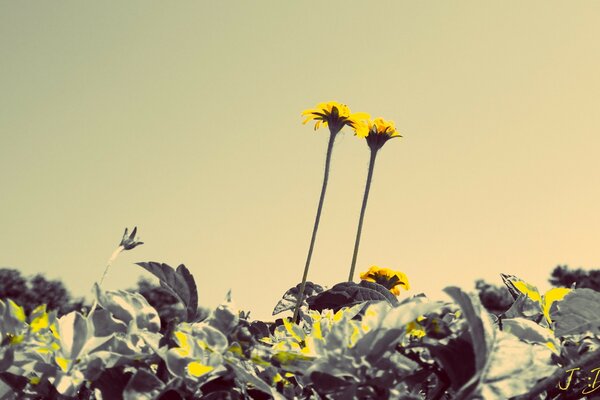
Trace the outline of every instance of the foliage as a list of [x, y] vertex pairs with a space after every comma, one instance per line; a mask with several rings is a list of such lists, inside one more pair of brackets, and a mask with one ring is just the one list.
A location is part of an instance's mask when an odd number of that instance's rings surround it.
[[[451, 302], [430, 301], [424, 296], [409, 297], [391, 302], [383, 292], [386, 288], [374, 282], [366, 282], [362, 285], [339, 284], [330, 289], [341, 301], [315, 310], [310, 307], [327, 292], [313, 283], [297, 324], [287, 316], [276, 323], [248, 320], [248, 314], [238, 310], [228, 296], [222, 304], [206, 313], [199, 306], [194, 278], [183, 264], [176, 269], [161, 263], [139, 263], [160, 280], [160, 288], [142, 280], [147, 295], [123, 290], [105, 291], [95, 284], [96, 306], [85, 315], [75, 310], [62, 316], [42, 305], [28, 312], [13, 300], [0, 301], [0, 377], [14, 398], [33, 399], [182, 399], [187, 398], [230, 399], [443, 399], [576, 398], [591, 386], [583, 371], [593, 358], [598, 360], [600, 313], [598, 294], [588, 289], [569, 290], [560, 300], [549, 293], [540, 294], [535, 287], [514, 277], [507, 281], [519, 294], [507, 311], [495, 317], [487, 312], [478, 298], [457, 288], [446, 288]], [[156, 300], [161, 297], [177, 303], [177, 316], [164, 325], [157, 310], [147, 298]], [[297, 286], [286, 293], [288, 306], [294, 304]], [[565, 380], [568, 367], [579, 366], [569, 382]]]
[[37, 307], [43, 304], [50, 310], [56, 310], [60, 316], [74, 310], [81, 310], [83, 306], [83, 299], [73, 300], [62, 282], [58, 280], [48, 280], [43, 275], [39, 274], [29, 277], [22, 277], [20, 270], [5, 268], [0, 268], [0, 299], [11, 299], [22, 306], [28, 314]]
[[562, 266], [558, 265], [552, 272], [549, 280], [552, 285], [556, 287], [567, 287], [569, 288], [574, 286], [578, 288], [587, 288], [600, 291], [600, 270], [591, 270], [587, 271], [580, 268], [576, 269], [571, 269], [567, 266]]

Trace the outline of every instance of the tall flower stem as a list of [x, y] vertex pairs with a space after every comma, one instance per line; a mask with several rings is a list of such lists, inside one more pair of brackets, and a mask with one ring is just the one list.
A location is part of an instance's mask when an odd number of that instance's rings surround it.
[[331, 157], [335, 137], [337, 133], [335, 130], [331, 130], [326, 155], [324, 175], [323, 182], [314, 225], [306, 261], [301, 284], [294, 312], [293, 321], [297, 321], [299, 310], [302, 305], [305, 287], [313, 250], [315, 242], [319, 224], [324, 201], [328, 181]]
[[98, 286], [101, 286], [107, 274], [110, 267], [117, 257], [124, 249], [123, 245], [119, 245], [112, 254], [108, 261]]
[[348, 281], [353, 281], [353, 277], [358, 254], [359, 247], [365, 212], [367, 204], [375, 163], [378, 148], [371, 148], [371, 152], [367, 178], [366, 183], [362, 205], [360, 213], [359, 222], [355, 242], [353, 254], [349, 276]]

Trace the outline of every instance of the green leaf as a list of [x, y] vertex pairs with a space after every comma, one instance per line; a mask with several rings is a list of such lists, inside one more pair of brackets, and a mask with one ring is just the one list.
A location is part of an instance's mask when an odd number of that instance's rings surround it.
[[123, 392], [123, 400], [153, 400], [160, 392], [164, 385], [155, 375], [144, 369], [139, 369], [131, 378], [127, 384]]
[[186, 267], [182, 264], [178, 266], [176, 270], [164, 263], [150, 262], [140, 262], [135, 264], [137, 264], [158, 278], [162, 287], [168, 290], [183, 303], [187, 312], [187, 322], [195, 320], [198, 307], [198, 300], [197, 287], [194, 278]]
[[551, 312], [551, 318], [554, 323], [555, 333], [557, 337], [582, 334], [588, 332], [595, 334], [600, 334], [600, 293], [591, 289], [584, 288], [582, 289], [575, 289], [565, 296], [563, 300], [552, 305]]

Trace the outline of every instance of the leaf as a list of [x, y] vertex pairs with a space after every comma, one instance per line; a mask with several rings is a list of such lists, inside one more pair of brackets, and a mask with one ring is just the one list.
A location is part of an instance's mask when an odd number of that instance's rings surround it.
[[554, 322], [555, 334], [558, 337], [581, 334], [590, 331], [594, 334], [600, 334], [600, 293], [590, 289], [585, 288], [581, 289], [575, 289], [565, 296], [563, 300], [552, 305], [551, 314], [551, 318]]
[[[298, 300], [298, 294], [300, 290], [301, 284], [298, 284], [285, 292], [281, 300], [277, 304], [274, 309], [272, 315], [276, 315], [282, 312], [294, 309]], [[303, 304], [307, 306], [306, 299], [312, 296], [314, 296], [322, 292], [325, 289], [321, 286], [313, 283], [314, 282], [307, 281], [305, 284]]]
[[412, 301], [396, 307], [390, 307], [386, 302], [379, 302], [368, 307], [362, 320], [362, 325], [370, 327], [368, 332], [355, 343], [355, 353], [366, 356], [365, 360], [372, 364], [379, 361], [385, 354], [388, 351], [394, 350], [397, 344], [402, 338], [402, 334], [406, 333], [406, 325], [421, 316], [440, 308], [440, 303], [431, 303], [421, 302], [421, 299], [414, 299]]
[[502, 331], [495, 331], [489, 317], [481, 305], [478, 298], [472, 297], [458, 288], [452, 287], [444, 289], [460, 306], [468, 323], [468, 331], [475, 356], [475, 375], [457, 392], [455, 399], [483, 398], [487, 400], [503, 400], [526, 393], [534, 386], [537, 381], [550, 375], [558, 368], [550, 364], [552, 353], [547, 347], [525, 343], [513, 335]]
[[274, 400], [284, 400], [284, 397], [264, 381], [254, 374], [246, 370], [240, 365], [235, 361], [228, 361], [228, 364], [231, 368], [240, 382], [241, 382], [245, 385], [249, 384], [253, 385], [256, 389], [268, 394], [272, 396]]
[[484, 367], [488, 358], [489, 350], [494, 340], [495, 332], [490, 320], [478, 299], [471, 296], [456, 287], [449, 287], [443, 290], [458, 303], [468, 324], [470, 336], [476, 360], [476, 370], [481, 371]]
[[144, 369], [139, 369], [131, 378], [127, 384], [123, 392], [123, 400], [151, 400], [157, 397], [164, 385], [155, 375]]
[[113, 317], [129, 325], [141, 330], [145, 329], [152, 332], [158, 332], [160, 329], [160, 318], [157, 312], [141, 294], [129, 292], [124, 290], [108, 291], [102, 291], [96, 282], [94, 287], [97, 300], [100, 305], [111, 313]]
[[220, 304], [212, 313], [209, 318], [207, 318], [206, 322], [226, 335], [230, 333], [238, 326], [239, 322], [239, 315], [233, 307], [231, 303], [225, 302], [227, 303]]
[[4, 346], [0, 348], [0, 372], [3, 372], [7, 370], [11, 367], [14, 360], [14, 348], [12, 347]]
[[164, 263], [150, 262], [140, 262], [135, 264], [137, 264], [158, 278], [162, 287], [168, 290], [183, 303], [187, 312], [187, 322], [193, 321], [196, 317], [198, 302], [197, 286], [193, 277], [187, 268], [182, 264], [178, 266], [176, 270]]
[[307, 301], [311, 310], [323, 311], [325, 309], [331, 309], [336, 312], [343, 307], [350, 307], [368, 301], [385, 301], [394, 306], [399, 304], [397, 299], [388, 289], [383, 286], [373, 282], [361, 281], [359, 285], [353, 282], [344, 282], [336, 284], [332, 288], [317, 295], [307, 299]]
[[475, 373], [475, 356], [470, 342], [460, 337], [449, 341], [446, 345], [438, 342], [434, 344], [424, 343], [423, 345], [428, 348], [432, 356], [447, 374], [453, 389], [457, 390], [465, 384]]
[[343, 379], [327, 373], [318, 371], [315, 371], [310, 374], [310, 378], [315, 388], [319, 394], [324, 394], [337, 392], [353, 384]]
[[511, 334], [499, 331], [496, 336], [487, 367], [480, 379], [479, 387], [475, 392], [486, 400], [503, 400], [527, 393], [535, 385], [537, 381], [551, 375], [558, 367], [550, 365], [551, 351], [545, 346], [526, 344]]
[[524, 294], [520, 294], [509, 309], [503, 314], [503, 318], [525, 318], [534, 321], [539, 321], [542, 317], [542, 310], [539, 302], [533, 300]]
[[119, 400], [123, 399], [123, 392], [132, 374], [131, 372], [125, 372], [123, 367], [116, 368], [109, 368], [104, 370], [99, 377], [92, 382], [92, 388], [97, 388], [102, 394], [103, 399]]
[[522, 318], [516, 318], [512, 319], [503, 319], [502, 322], [503, 330], [508, 333], [511, 333], [520, 339], [528, 343], [532, 343], [544, 345], [548, 345], [550, 343], [556, 347], [560, 347], [560, 343], [554, 335], [551, 330], [543, 327], [533, 321]]
[[90, 333], [88, 328], [88, 324], [85, 318], [78, 312], [74, 311], [63, 316], [57, 321], [58, 325], [58, 331], [60, 339], [61, 352], [66, 358], [74, 360], [78, 357], [87, 341]]

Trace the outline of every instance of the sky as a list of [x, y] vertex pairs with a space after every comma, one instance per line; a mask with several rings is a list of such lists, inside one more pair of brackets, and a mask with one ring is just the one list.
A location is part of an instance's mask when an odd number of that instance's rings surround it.
[[[302, 124], [301, 111], [334, 99], [352, 108], [394, 121], [403, 138], [387, 143], [377, 158], [357, 264], [358, 273], [376, 264], [406, 273], [412, 289], [401, 296], [425, 293], [432, 297], [451, 284], [470, 290], [479, 278], [501, 285], [500, 273], [512, 273], [546, 289], [550, 271], [557, 265], [600, 269], [600, 169], [597, 162], [600, 151], [600, 3], [591, 1], [415, 2], [401, 1], [361, 2], [193, 1], [1, 2], [0, 7], [0, 267], [18, 268], [25, 275], [41, 273], [63, 281], [74, 296], [89, 296], [126, 227], [137, 226], [143, 245], [118, 256], [103, 285], [110, 290], [132, 288], [140, 276], [150, 277], [134, 262], [151, 261], [186, 265], [195, 277], [202, 306], [215, 307], [231, 288], [235, 303], [256, 318], [268, 319], [281, 294], [301, 280], [322, 181], [328, 133]], [[370, 155], [366, 143], [346, 127], [336, 139], [327, 194], [308, 279], [329, 287], [347, 278]]]

